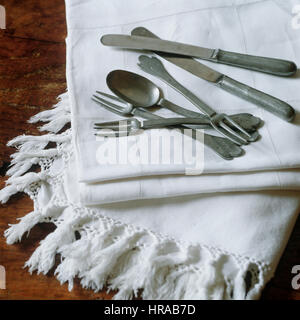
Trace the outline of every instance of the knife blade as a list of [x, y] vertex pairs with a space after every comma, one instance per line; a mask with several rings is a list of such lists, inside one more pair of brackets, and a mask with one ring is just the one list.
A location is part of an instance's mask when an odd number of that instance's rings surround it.
[[103, 45], [135, 49], [152, 50], [164, 52], [190, 56], [197, 57], [205, 59], [210, 59], [214, 54], [215, 50], [206, 48], [199, 47], [195, 46], [172, 41], [158, 39], [156, 38], [150, 39], [146, 37], [138, 36], [123, 35], [113, 34], [109, 34], [101, 37], [101, 42]]
[[[126, 47], [130, 46], [130, 49], [145, 49], [152, 50], [149, 48], [158, 47], [161, 54], [163, 53], [162, 49], [160, 45], [161, 40], [158, 37], [154, 38], [135, 36], [106, 35], [101, 38], [102, 44], [107, 45]], [[208, 81], [212, 82], [216, 82], [222, 75], [222, 74], [200, 63], [195, 65], [195, 61], [187, 57], [169, 54], [165, 52], [163, 55], [164, 58], [178, 66], [183, 68], [188, 71]], [[165, 41], [172, 44], [171, 45], [177, 53], [184, 51], [181, 44], [177, 47], [173, 45], [171, 41]], [[207, 53], [211, 55], [213, 53]]]
[[[196, 76], [209, 81], [213, 83], [224, 90], [245, 100], [255, 104], [261, 107], [286, 121], [292, 121], [295, 116], [295, 110], [290, 105], [283, 101], [256, 89], [235, 80], [204, 65], [190, 57], [181, 57], [160, 52], [154, 52], [154, 53], [181, 68], [195, 75]], [[147, 29], [142, 27], [139, 27], [132, 30], [131, 34], [152, 38], [159, 38]]]
[[297, 67], [294, 62], [285, 60], [266, 57], [262, 57], [231, 52], [219, 49], [211, 49], [172, 41], [164, 40], [157, 38], [149, 38], [139, 35], [127, 35], [109, 34], [101, 37], [101, 43], [107, 46], [120, 47], [132, 49], [157, 51], [162, 52], [198, 58], [211, 61], [244, 68], [276, 75], [281, 76], [289, 76], [293, 74], [297, 71]]

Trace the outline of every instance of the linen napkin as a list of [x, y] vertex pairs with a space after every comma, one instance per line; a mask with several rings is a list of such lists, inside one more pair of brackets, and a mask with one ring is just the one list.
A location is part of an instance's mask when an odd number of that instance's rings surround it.
[[[225, 162], [210, 150], [204, 149], [203, 173], [197, 177], [179, 177], [178, 174], [184, 175], [187, 167], [186, 163], [162, 165], [143, 163], [139, 156], [139, 152], [145, 140], [146, 132], [138, 137], [134, 137], [128, 148], [136, 147], [134, 164], [106, 163], [104, 158], [100, 164], [95, 152], [102, 144], [94, 138], [93, 122], [119, 118], [102, 109], [89, 99], [96, 89], [107, 91], [105, 80], [107, 73], [114, 69], [127, 69], [144, 75], [160, 85], [166, 97], [184, 107], [195, 108], [176, 92], [154, 78], [145, 74], [137, 67], [138, 53], [104, 47], [99, 42], [99, 38], [106, 33], [118, 33], [129, 34], [134, 27], [143, 25], [163, 38], [211, 47], [220, 47], [225, 49], [253, 54], [276, 56], [297, 61], [298, 57], [295, 51], [299, 42], [299, 33], [292, 29], [291, 16], [293, 1], [283, 8], [281, 2], [266, 1], [255, 3], [247, 1], [241, 2], [227, 1], [221, 3], [217, 1], [194, 3], [191, 10], [185, 4], [170, 6], [164, 1], [150, 5], [136, 4], [136, 12], [112, 2], [104, 8], [99, 4], [99, 18], [107, 13], [121, 10], [125, 12], [119, 20], [114, 13], [111, 21], [106, 23], [106, 17], [95, 21], [76, 18], [76, 11], [70, 7], [69, 30], [68, 43], [71, 48], [68, 77], [69, 89], [73, 83], [77, 90], [70, 90], [70, 94], [75, 93], [72, 101], [75, 130], [74, 137], [79, 174], [81, 202], [86, 205], [137, 199], [142, 199], [212, 192], [241, 191], [265, 189], [299, 189], [299, 176], [297, 170], [290, 171], [282, 169], [299, 167], [298, 143], [299, 139], [299, 115], [291, 125], [257, 107], [224, 92], [172, 65], [164, 62], [169, 71], [195, 92], [209, 104], [222, 112], [251, 112], [264, 120], [264, 125], [260, 131], [262, 140], [245, 147], [245, 156]], [[237, 79], [289, 102], [298, 112], [299, 106], [298, 77], [282, 78], [211, 63], [212, 68], [222, 71]], [[257, 15], [264, 16], [270, 13], [276, 16], [278, 22], [275, 27], [271, 20], [257, 19], [255, 30], [252, 21]], [[115, 138], [105, 144], [107, 149], [114, 149]], [[92, 7], [97, 11], [98, 5], [93, 3]], [[78, 67], [74, 70], [73, 66], [82, 65], [82, 70]], [[158, 135], [163, 135], [162, 130], [158, 130]], [[166, 110], [163, 115], [171, 115]], [[259, 28], [265, 31], [258, 34]], [[271, 38], [275, 33], [277, 38]], [[251, 170], [254, 174], [247, 174]], [[289, 143], [285, 142], [288, 136]], [[141, 176], [147, 178], [137, 179]]]
[[[9, 245], [16, 242], [38, 222], [53, 222], [57, 228], [45, 238], [26, 263], [30, 271], [48, 273], [54, 265], [56, 255], [61, 254], [61, 260], [54, 273], [61, 283], [68, 282], [71, 291], [75, 277], [79, 278], [83, 287], [98, 291], [108, 284], [109, 288], [118, 290], [115, 299], [128, 299], [138, 295], [140, 288], [143, 299], [257, 299], [266, 283], [272, 277], [294, 225], [300, 207], [299, 192], [283, 190], [258, 191], [254, 189], [298, 188], [297, 168], [297, 161], [292, 159], [292, 152], [297, 159], [297, 152], [287, 149], [287, 155], [263, 148], [261, 154], [262, 164], [250, 166], [251, 173], [241, 170], [242, 166], [231, 164], [233, 169], [222, 160], [214, 160], [220, 167], [212, 166], [209, 174], [207, 157], [205, 163], [205, 175], [197, 177], [173, 176], [167, 171], [160, 177], [141, 177], [139, 186], [149, 178], [150, 183], [145, 189], [135, 190], [124, 196], [117, 193], [133, 189], [136, 177], [91, 184], [83, 184], [80, 169], [82, 158], [80, 139], [89, 134], [80, 129], [85, 123], [81, 106], [89, 108], [90, 113], [86, 123], [91, 123], [99, 109], [90, 110], [91, 101], [81, 100], [85, 91], [93, 85], [93, 68], [99, 66], [98, 72], [107, 66], [97, 59], [97, 64], [85, 64], [84, 57], [90, 50], [87, 39], [94, 29], [103, 26], [113, 27], [114, 20], [121, 19], [131, 28], [132, 18], [137, 22], [160, 17], [161, 11], [179, 21], [183, 15], [209, 11], [211, 19], [215, 17], [214, 11], [234, 8], [236, 12], [249, 11], [246, 15], [250, 21], [251, 12], [261, 13], [266, 4], [274, 15], [284, 12], [278, 5], [282, 2], [260, 1], [172, 1], [172, 8], [167, 1], [117, 1], [73, 1], [66, 2], [68, 26], [67, 56], [68, 93], [64, 94], [55, 108], [37, 115], [30, 120], [48, 122], [40, 129], [51, 132], [40, 136], [19, 136], [8, 144], [19, 148], [13, 158], [6, 189], [1, 190], [0, 199], [4, 203], [14, 193], [24, 190], [34, 201], [34, 211], [23, 217], [19, 223], [11, 226], [5, 233]], [[141, 191], [148, 194], [141, 196], [148, 199], [97, 205], [100, 191], [116, 194], [102, 203], [138, 198]], [[274, 137], [286, 135], [286, 139], [280, 138], [278, 148], [297, 138], [278, 120], [280, 131]], [[86, 206], [81, 203], [82, 187], [91, 189], [86, 194], [95, 193], [95, 206]], [[60, 134], [56, 133], [72, 118], [72, 129]], [[279, 157], [264, 166], [267, 151]], [[25, 173], [33, 164], [39, 164], [42, 171]], [[104, 180], [129, 177], [128, 175], [108, 174]], [[236, 183], [243, 187], [240, 192], [219, 192], [234, 190]], [[85, 80], [81, 85], [73, 79], [80, 74]], [[80, 45], [82, 62], [74, 54]], [[296, 79], [279, 79], [290, 82], [291, 93]], [[160, 195], [148, 189], [161, 190], [161, 199], [150, 199]], [[57, 143], [57, 147], [45, 149], [49, 142]], [[158, 168], [147, 168], [148, 176]], [[107, 13], [98, 18], [101, 7]], [[197, 195], [193, 192], [192, 184], [197, 185]], [[264, 112], [258, 111], [264, 116], [265, 124], [269, 125]], [[89, 148], [95, 147], [95, 140], [91, 141]], [[180, 189], [179, 180], [185, 181]], [[107, 119], [104, 112], [100, 119]], [[247, 185], [247, 178], [254, 177]], [[227, 23], [231, 23], [231, 17], [227, 17]], [[272, 115], [272, 123], [278, 121]], [[278, 78], [272, 77], [279, 86]], [[98, 74], [100, 82], [105, 79]], [[264, 173], [265, 168], [273, 169]], [[253, 77], [261, 77], [251, 72]], [[215, 156], [211, 155], [212, 164]]]
[[[128, 179], [123, 179], [91, 184], [79, 183], [78, 187], [80, 191], [79, 195], [80, 201], [83, 205], [93, 205], [143, 199], [151, 199], [162, 198], [210, 193], [225, 192], [238, 192], [268, 190], [300, 190], [300, 172], [298, 168], [291, 170], [281, 170], [274, 172], [259, 171], [250, 173], [211, 174], [198, 176], [175, 176], [171, 175], [165, 176], [158, 176]], [[73, 172], [77, 170], [75, 166], [70, 173], [65, 173], [67, 181], [72, 180]]]
[[[173, 174], [185, 174], [186, 163], [178, 165], [144, 164], [139, 156], [142, 138], [147, 133], [137, 136], [133, 142], [137, 149], [135, 162], [141, 165], [100, 163], [95, 154], [101, 143], [96, 141], [92, 127], [94, 122], [121, 118], [101, 108], [91, 100], [91, 95], [97, 90], [109, 92], [106, 85], [106, 75], [114, 69], [124, 69], [144, 75], [160, 86], [165, 97], [181, 106], [197, 110], [194, 106], [190, 105], [182, 96], [156, 79], [142, 72], [137, 65], [139, 53], [126, 50], [119, 50], [104, 46], [99, 42], [102, 35], [109, 33], [130, 34], [131, 30], [138, 26], [143, 26], [164, 39], [251, 54], [266, 56], [273, 56], [294, 61], [299, 64], [300, 34], [292, 26], [292, 6], [293, 2], [289, 2], [290, 12], [282, 7], [282, 1], [233, 1], [192, 1], [189, 5], [179, 1], [171, 4], [166, 1], [152, 1], [144, 3], [132, 1], [127, 5], [112, 1], [104, 5], [101, 1], [88, 1], [80, 6], [82, 15], [77, 14], [77, 5], [72, 7], [72, 0], [68, 5], [68, 45], [70, 49], [68, 55], [68, 85], [72, 104], [74, 140], [78, 162], [79, 180], [83, 182], [94, 182], [141, 176]], [[272, 76], [243, 69], [205, 62], [204, 63], [238, 80], [290, 103], [298, 111], [294, 123], [287, 123], [258, 107], [234, 96], [166, 62], [163, 62], [169, 72], [210, 106], [221, 112], [231, 113], [248, 112], [263, 119], [265, 125], [260, 129], [261, 140], [245, 147], [245, 155], [230, 161], [225, 162], [210, 150], [205, 150], [204, 173], [257, 171], [275, 169], [298, 168], [300, 161], [300, 154], [297, 150], [300, 136], [299, 124], [300, 94], [298, 89], [300, 81], [298, 76], [289, 78]]]

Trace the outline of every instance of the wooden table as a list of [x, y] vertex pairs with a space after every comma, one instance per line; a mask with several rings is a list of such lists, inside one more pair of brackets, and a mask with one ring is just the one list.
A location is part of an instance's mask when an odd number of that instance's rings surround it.
[[[47, 1], [37, 0], [18, 1], [13, 0], [0, 1], [6, 9], [6, 30], [0, 30], [0, 111], [1, 115], [0, 138], [0, 188], [4, 185], [6, 170], [10, 162], [10, 155], [14, 150], [6, 147], [6, 142], [16, 136], [22, 134], [39, 134], [36, 126], [26, 123], [27, 119], [38, 112], [50, 108], [56, 101], [56, 97], [66, 89], [65, 70], [65, 42], [66, 32], [64, 0], [58, 0]], [[0, 299], [109, 299], [113, 296], [104, 292], [96, 294], [89, 290], [83, 290], [77, 280], [73, 292], [68, 292], [66, 283], [62, 287], [53, 275], [53, 271], [47, 276], [34, 274], [30, 275], [26, 269], [22, 269], [25, 262], [30, 256], [41, 240], [49, 233], [54, 230], [54, 226], [50, 224], [40, 224], [32, 229], [28, 238], [24, 237], [21, 243], [9, 246], [5, 242], [3, 235], [9, 224], [15, 224], [16, 220], [32, 210], [32, 201], [22, 194], [17, 194], [5, 205], [0, 206], [0, 264], [6, 268], [6, 290], [0, 290]], [[300, 291], [292, 290], [291, 283], [292, 277], [291, 270], [294, 265], [300, 264], [300, 219], [299, 219], [277, 270], [275, 277], [267, 286], [263, 293], [262, 299], [281, 299], [300, 300]]]

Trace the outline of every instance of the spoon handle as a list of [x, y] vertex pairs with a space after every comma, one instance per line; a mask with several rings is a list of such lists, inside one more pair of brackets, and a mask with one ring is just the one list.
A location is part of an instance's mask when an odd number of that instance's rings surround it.
[[210, 117], [216, 114], [216, 112], [201, 100], [189, 90], [182, 85], [169, 74], [163, 65], [160, 60], [154, 57], [149, 57], [142, 54], [139, 58], [139, 67], [144, 71], [159, 78], [165, 82], [179, 92], [191, 102], [199, 109], [208, 116]]
[[175, 113], [182, 115], [186, 117], [193, 118], [200, 118], [204, 120], [202, 121], [207, 121], [207, 124], [210, 124], [210, 120], [208, 116], [204, 115], [201, 113], [192, 111], [181, 107], [177, 105], [166, 99], [162, 98], [161, 98], [157, 105], [168, 109]]

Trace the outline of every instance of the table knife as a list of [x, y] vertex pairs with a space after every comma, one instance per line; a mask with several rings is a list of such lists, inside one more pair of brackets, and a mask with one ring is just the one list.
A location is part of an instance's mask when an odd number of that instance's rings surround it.
[[158, 51], [163, 52], [193, 57], [211, 61], [244, 68], [280, 76], [288, 76], [292, 75], [297, 71], [297, 67], [295, 63], [290, 61], [280, 59], [256, 56], [231, 52], [219, 49], [211, 49], [170, 41], [154, 38], [150, 39], [140, 35], [128, 35], [108, 34], [101, 37], [101, 43], [108, 46], [113, 46], [134, 49]]
[[[190, 57], [186, 57], [159, 52], [154, 52], [159, 56], [193, 74], [203, 79], [213, 83], [226, 91], [261, 107], [286, 121], [293, 121], [295, 114], [295, 110], [290, 105], [283, 101], [235, 80], [206, 66]], [[151, 37], [158, 38], [146, 28], [140, 27], [133, 29], [132, 34], [137, 35], [141, 35], [144, 37]]]

